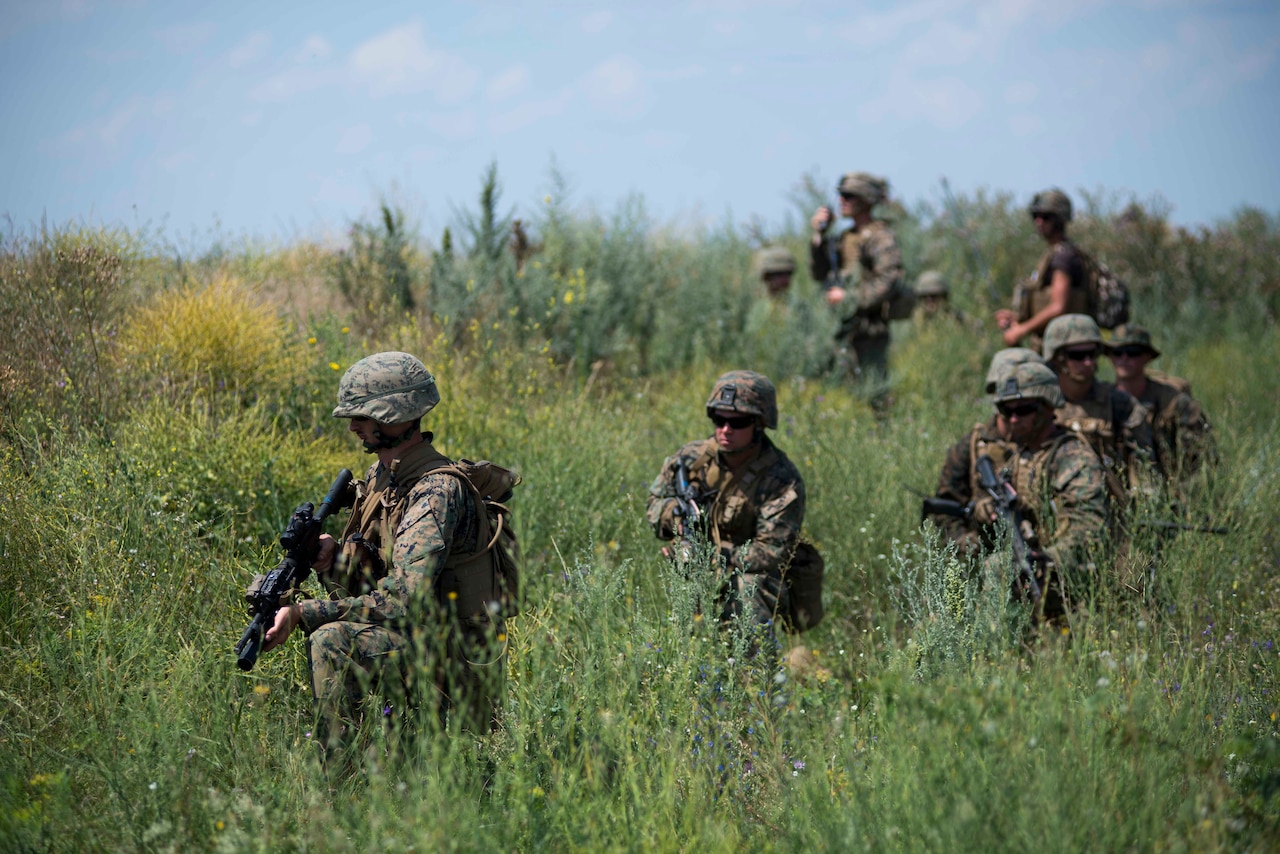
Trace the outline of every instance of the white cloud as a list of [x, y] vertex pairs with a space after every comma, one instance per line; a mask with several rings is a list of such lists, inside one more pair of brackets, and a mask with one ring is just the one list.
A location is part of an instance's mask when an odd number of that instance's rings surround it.
[[265, 57], [270, 49], [271, 41], [270, 35], [263, 31], [257, 31], [247, 36], [229, 51], [227, 58], [228, 65], [232, 68], [241, 68]]
[[263, 80], [252, 88], [249, 93], [249, 98], [254, 101], [275, 103], [288, 101], [302, 94], [340, 83], [342, 79], [341, 73], [332, 69], [322, 69], [303, 67], [294, 67], [282, 71]]
[[479, 73], [458, 56], [442, 51], [430, 49], [426, 43], [421, 22], [413, 22], [391, 29], [364, 42], [355, 48], [350, 58], [349, 67], [355, 79], [366, 87], [371, 97], [377, 98], [431, 92], [441, 103], [457, 103], [470, 96], [478, 82]]
[[335, 153], [343, 155], [357, 154], [365, 149], [373, 141], [374, 135], [368, 124], [360, 123], [344, 129], [335, 147]]
[[530, 73], [527, 66], [520, 64], [507, 69], [492, 80], [486, 90], [486, 95], [490, 101], [502, 100], [520, 95], [528, 88], [530, 80]]
[[294, 55], [294, 63], [301, 64], [315, 62], [323, 62], [329, 59], [333, 52], [333, 48], [329, 41], [319, 34], [311, 34]]
[[596, 108], [621, 118], [632, 118], [640, 114], [647, 104], [648, 92], [642, 69], [636, 61], [626, 56], [616, 56], [601, 63], [587, 73], [581, 84], [583, 92]]
[[581, 23], [581, 28], [585, 33], [592, 34], [597, 34], [602, 32], [610, 26], [613, 20], [613, 13], [608, 11], [597, 11], [588, 15]]
[[178, 55], [183, 55], [193, 52], [209, 41], [216, 33], [216, 25], [211, 22], [195, 22], [186, 24], [180, 24], [154, 31], [154, 36], [164, 47], [168, 52]]
[[911, 79], [899, 76], [891, 82], [885, 93], [859, 107], [859, 118], [870, 123], [878, 123], [889, 117], [910, 121], [924, 121], [946, 131], [958, 130], [979, 114], [984, 109], [984, 100], [981, 94], [957, 77], [944, 77], [927, 80]]
[[565, 90], [554, 97], [527, 102], [520, 105], [511, 110], [492, 115], [488, 122], [489, 129], [496, 134], [504, 134], [522, 129], [542, 120], [563, 114], [572, 100], [573, 94], [570, 90]]
[[439, 136], [453, 140], [464, 140], [473, 138], [476, 134], [478, 129], [478, 118], [473, 110], [462, 110], [457, 112], [429, 115], [423, 120], [427, 127]]
[[1038, 86], [1030, 81], [1018, 81], [1007, 86], [1004, 91], [1004, 101], [1009, 104], [1025, 104], [1034, 102], [1039, 94]]

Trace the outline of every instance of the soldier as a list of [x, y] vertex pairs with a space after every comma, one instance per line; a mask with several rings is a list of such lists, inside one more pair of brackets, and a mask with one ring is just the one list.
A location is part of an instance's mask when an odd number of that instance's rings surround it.
[[[888, 183], [886, 179], [861, 172], [844, 174], [838, 186], [841, 216], [851, 218], [854, 224], [833, 243], [827, 233], [835, 219], [827, 206], [819, 207], [811, 219], [810, 271], [814, 281], [822, 283], [827, 303], [840, 314], [841, 324], [837, 337], [837, 367], [841, 372], [884, 384], [888, 374], [889, 316], [892, 299], [903, 287], [904, 272], [901, 254], [894, 232], [883, 222], [874, 218], [873, 209], [888, 198]], [[857, 290], [845, 288], [859, 270]]]
[[918, 322], [930, 322], [943, 318], [949, 318], [962, 326], [967, 322], [966, 315], [949, 302], [949, 286], [940, 272], [929, 270], [920, 274], [916, 282], [914, 290], [916, 304], [915, 317]]
[[[1000, 433], [1000, 422], [994, 412], [988, 421], [976, 424], [970, 433], [950, 448], [944, 461], [935, 493], [936, 497], [964, 504], [971, 502], [975, 496], [973, 492], [975, 459], [973, 450], [981, 444], [1001, 441], [1008, 438]], [[986, 395], [995, 395], [998, 382], [1014, 371], [1018, 365], [1030, 363], [1044, 364], [1040, 353], [1024, 348], [1007, 348], [996, 353], [991, 360], [985, 383]], [[944, 514], [932, 514], [928, 517], [960, 546], [961, 552], [967, 554], [973, 553], [981, 543], [977, 535], [962, 519]]]
[[1027, 347], [1041, 349], [1044, 330], [1053, 319], [1068, 313], [1086, 314], [1089, 309], [1089, 272], [1083, 255], [1066, 236], [1067, 223], [1072, 219], [1072, 205], [1068, 196], [1057, 188], [1035, 194], [1028, 208], [1037, 231], [1048, 247], [1031, 278], [1015, 289], [1012, 308], [996, 311], [995, 319], [1007, 346], [1015, 346], [1025, 338]]
[[264, 651], [282, 644], [299, 625], [307, 635], [312, 684], [318, 715], [317, 741], [325, 751], [340, 747], [360, 718], [362, 700], [375, 686], [395, 696], [432, 704], [443, 725], [450, 712], [465, 729], [486, 733], [494, 724], [503, 690], [505, 627], [497, 607], [501, 586], [480, 498], [454, 464], [432, 446], [432, 434], [421, 432], [421, 418], [441, 400], [433, 377], [419, 360], [407, 353], [385, 352], [358, 361], [342, 376], [333, 417], [349, 419], [349, 428], [377, 460], [356, 487], [356, 500], [340, 544], [324, 535], [314, 568], [330, 593], [329, 599], [306, 599], [282, 608], [265, 638]]
[[[717, 549], [724, 582], [720, 590], [720, 619], [722, 626], [747, 609], [756, 623], [771, 628], [776, 617], [787, 614], [790, 604], [783, 574], [797, 549], [805, 508], [805, 488], [798, 470], [764, 432], [777, 427], [778, 416], [774, 386], [766, 376], [750, 371], [732, 371], [719, 377], [706, 404], [706, 411], [715, 428], [713, 438], [688, 443], [666, 461], [650, 489], [646, 516], [662, 541], [689, 535], [697, 525]], [[679, 478], [681, 463], [697, 498], [701, 520], [681, 516]], [[744, 591], [753, 587], [752, 599], [744, 601]]]
[[1116, 328], [1106, 352], [1114, 366], [1118, 387], [1132, 395], [1145, 406], [1155, 442], [1156, 464], [1167, 484], [1177, 487], [1201, 468], [1205, 461], [1214, 457], [1214, 444], [1210, 425], [1200, 405], [1191, 395], [1189, 383], [1181, 378], [1147, 373], [1147, 365], [1161, 354], [1152, 344], [1150, 333], [1140, 325], [1128, 324]]
[[[981, 487], [976, 460], [988, 455], [998, 475], [1007, 478], [1017, 494], [1017, 509], [1024, 521], [1022, 532], [1029, 548], [1042, 598], [1036, 604], [1037, 616], [1050, 620], [1063, 614], [1095, 588], [1093, 551], [1105, 538], [1108, 508], [1104, 471], [1096, 454], [1077, 436], [1055, 423], [1054, 412], [1065, 403], [1055, 375], [1046, 365], [1030, 361], [1014, 367], [996, 382], [994, 436], [976, 430], [950, 451], [938, 495], [971, 505], [969, 517], [943, 529], [966, 554], [994, 546], [995, 505]], [[966, 479], [947, 476], [954, 459], [963, 456], [969, 461]]]
[[757, 273], [764, 285], [769, 296], [776, 299], [784, 299], [790, 288], [796, 265], [795, 256], [783, 246], [770, 245], [758, 250], [755, 257], [755, 266]]
[[1043, 354], [1046, 362], [1057, 374], [1066, 403], [1057, 412], [1058, 423], [1082, 436], [1102, 459], [1113, 501], [1120, 502], [1151, 486], [1149, 471], [1156, 458], [1147, 410], [1133, 396], [1110, 383], [1096, 379], [1098, 359], [1107, 350], [1096, 322], [1088, 315], [1068, 314], [1053, 319], [1045, 331]]

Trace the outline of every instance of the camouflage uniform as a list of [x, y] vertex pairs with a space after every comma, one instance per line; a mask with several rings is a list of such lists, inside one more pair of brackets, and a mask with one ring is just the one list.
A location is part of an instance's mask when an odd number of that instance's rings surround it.
[[[785, 300], [791, 277], [796, 269], [796, 261], [794, 255], [783, 246], [771, 245], [758, 250], [754, 259], [754, 267], [757, 278], [765, 283], [769, 296], [777, 300]], [[779, 274], [784, 274], [788, 277], [786, 286], [776, 286], [769, 281], [770, 277]]]
[[[464, 728], [482, 732], [491, 729], [501, 703], [505, 630], [500, 616], [476, 605], [472, 582], [484, 579], [489, 558], [480, 537], [485, 525], [474, 495], [450, 461], [434, 449], [428, 432], [389, 464], [375, 463], [356, 487], [357, 497], [332, 569], [320, 575], [330, 598], [301, 600], [301, 626], [307, 635], [313, 689], [319, 720], [319, 744], [332, 747], [358, 721], [364, 696], [376, 688], [395, 704], [433, 708], [443, 724], [450, 709]], [[357, 363], [345, 374], [335, 417], [370, 416], [385, 423], [398, 423], [440, 400], [432, 378], [414, 357], [395, 353], [374, 356]]]
[[[1102, 460], [1108, 475], [1108, 485], [1114, 499], [1119, 500], [1151, 487], [1150, 472], [1156, 458], [1153, 438], [1146, 408], [1131, 395], [1111, 383], [1095, 379], [1083, 399], [1073, 402], [1069, 401], [1055, 413], [1058, 424], [1076, 433], [1086, 440]], [[1088, 315], [1068, 314], [1054, 319], [1046, 329], [1043, 354], [1046, 362], [1052, 363], [1055, 354], [1073, 345], [1094, 344], [1102, 354], [1106, 348], [1096, 322]]]
[[[1036, 570], [1044, 596], [1040, 606], [1042, 617], [1051, 618], [1067, 611], [1073, 599], [1084, 597], [1095, 585], [1093, 554], [1106, 540], [1108, 505], [1104, 473], [1097, 455], [1077, 436], [1055, 425], [1051, 434], [1039, 447], [1028, 447], [1000, 438], [993, 424], [980, 426], [950, 452], [938, 490], [948, 498], [967, 503], [984, 494], [975, 463], [982, 455], [990, 456], [997, 472], [1007, 477], [1017, 493], [1028, 547], [1044, 555], [1047, 561]], [[1060, 404], [1061, 400], [1053, 373], [1044, 365], [1029, 363], [1018, 366], [1004, 379], [995, 397], [996, 403], [1038, 397]], [[971, 518], [946, 531], [966, 551], [980, 545], [990, 549], [994, 540], [992, 527]], [[959, 466], [968, 465], [967, 478], [960, 475]]]
[[[974, 499], [975, 470], [976, 460], [973, 455], [974, 448], [1001, 441], [994, 414], [988, 421], [976, 424], [970, 432], [949, 449], [942, 467], [935, 492], [936, 497], [967, 504]], [[998, 352], [992, 357], [985, 383], [985, 394], [994, 395], [1000, 382], [1022, 363], [1044, 363], [1039, 353], [1025, 348], [1007, 348]], [[965, 520], [946, 514], [931, 514], [929, 518], [966, 554], [973, 553], [981, 544], [977, 530]]]
[[[1211, 427], [1200, 404], [1192, 397], [1189, 382], [1148, 370], [1146, 390], [1137, 398], [1147, 411], [1148, 422], [1153, 435], [1157, 467], [1167, 482], [1175, 485], [1193, 475], [1216, 456]], [[1109, 346], [1112, 350], [1124, 347], [1143, 347], [1155, 358], [1161, 354], [1152, 344], [1149, 332], [1141, 326], [1126, 324], [1116, 329]]]
[[[1011, 307], [1017, 323], [1025, 323], [1049, 305], [1053, 274], [1059, 270], [1066, 274], [1070, 283], [1067, 303], [1064, 314], [1088, 314], [1090, 308], [1088, 267], [1084, 256], [1077, 247], [1064, 237], [1061, 241], [1049, 247], [1041, 258], [1031, 277], [1015, 288]], [[1072, 210], [1069, 198], [1059, 190], [1049, 190], [1035, 195], [1029, 208], [1030, 214], [1049, 213], [1058, 217], [1064, 225], [1072, 219]], [[1031, 334], [1022, 343], [1029, 348], [1040, 350], [1043, 344], [1043, 335]]]
[[[742, 591], [754, 583], [755, 593], [750, 605], [757, 623], [770, 624], [790, 607], [782, 575], [798, 546], [805, 508], [804, 482], [794, 464], [763, 434], [764, 427], [776, 427], [777, 418], [771, 383], [761, 375], [738, 370], [720, 378], [707, 408], [759, 415], [759, 453], [735, 471], [728, 467], [714, 438], [690, 442], [666, 460], [650, 488], [646, 516], [659, 539], [672, 540], [680, 534], [681, 519], [677, 517], [677, 467], [682, 462], [686, 465], [690, 483], [701, 500], [707, 535], [718, 550], [726, 576], [721, 591], [721, 621], [728, 621], [743, 610]], [[768, 403], [757, 405], [761, 380], [767, 385]], [[727, 386], [731, 390], [727, 399], [722, 394]]]
[[[889, 321], [887, 317], [891, 295], [903, 285], [904, 271], [901, 253], [896, 237], [886, 223], [876, 220], [861, 230], [849, 228], [833, 243], [830, 237], [824, 236], [820, 244], [810, 246], [810, 276], [826, 289], [839, 285], [847, 288], [848, 294], [837, 308], [841, 323], [837, 338], [837, 368], [848, 375], [859, 374], [882, 381], [888, 376]], [[887, 181], [862, 173], [849, 173], [841, 182], [840, 191], [858, 196], [872, 206], [884, 201], [887, 194]], [[828, 277], [834, 272], [838, 275], [838, 282]], [[851, 287], [856, 273], [857, 287]]]

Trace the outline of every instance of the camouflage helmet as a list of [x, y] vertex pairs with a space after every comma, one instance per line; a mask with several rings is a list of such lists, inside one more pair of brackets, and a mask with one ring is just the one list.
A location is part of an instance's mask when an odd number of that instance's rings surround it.
[[1054, 318], [1048, 325], [1044, 334], [1042, 355], [1046, 361], [1052, 361], [1058, 350], [1064, 347], [1081, 344], [1097, 344], [1101, 348], [1105, 348], [1099, 327], [1092, 317], [1082, 314], [1067, 314]]
[[794, 274], [796, 267], [796, 261], [792, 252], [783, 246], [771, 245], [762, 248], [755, 253], [755, 268], [759, 277], [780, 273]]
[[985, 383], [985, 390], [987, 394], [994, 394], [1000, 380], [1012, 372], [1019, 365], [1029, 363], [1044, 363], [1042, 356], [1033, 350], [1021, 347], [1001, 349], [992, 357]]
[[931, 270], [921, 273], [916, 282], [914, 292], [917, 297], [924, 297], [947, 296], [949, 292], [949, 288], [944, 278], [940, 272]]
[[1062, 191], [1056, 188], [1052, 188], [1035, 194], [1029, 206], [1029, 212], [1033, 218], [1038, 214], [1050, 214], [1056, 217], [1063, 223], [1071, 221], [1073, 215], [1071, 199]]
[[341, 418], [364, 417], [385, 424], [396, 424], [417, 420], [439, 403], [440, 396], [433, 377], [421, 361], [409, 354], [401, 352], [383, 352], [362, 359], [351, 366], [341, 378], [338, 394], [338, 404], [332, 412], [333, 417]]
[[994, 396], [994, 403], [998, 404], [1011, 401], [1036, 398], [1043, 399], [1056, 409], [1065, 405], [1065, 400], [1062, 394], [1057, 376], [1047, 365], [1037, 362], [1028, 362], [1016, 366], [1011, 373], [1007, 373], [1000, 381]]
[[1116, 328], [1108, 345], [1109, 351], [1121, 348], [1143, 348], [1154, 358], [1159, 356], [1160, 352], [1151, 344], [1151, 335], [1146, 328], [1133, 324], [1125, 324]]
[[864, 172], [851, 172], [843, 175], [837, 187], [838, 192], [842, 195], [850, 195], [860, 198], [872, 207], [884, 201], [888, 197], [889, 187], [887, 179]]
[[752, 371], [738, 370], [726, 373], [718, 378], [706, 403], [706, 410], [709, 417], [714, 411], [730, 411], [759, 417], [766, 428], [777, 428], [778, 417], [775, 387], [769, 379], [763, 375]]

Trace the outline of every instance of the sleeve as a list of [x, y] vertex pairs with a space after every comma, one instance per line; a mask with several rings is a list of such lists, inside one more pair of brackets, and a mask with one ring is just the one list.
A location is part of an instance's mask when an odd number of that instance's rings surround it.
[[681, 459], [691, 469], [702, 443], [695, 442], [684, 446], [673, 456], [666, 458], [658, 475], [650, 486], [646, 510], [646, 517], [658, 538], [664, 540], [674, 539], [677, 533], [676, 513], [677, 503], [676, 470]]
[[859, 312], [878, 314], [894, 292], [902, 286], [904, 274], [901, 252], [894, 234], [887, 227], [879, 227], [867, 235], [862, 244], [860, 261], [864, 271], [857, 290], [857, 308]]
[[1164, 443], [1168, 448], [1160, 448], [1170, 456], [1168, 467], [1181, 476], [1191, 475], [1217, 458], [1211, 427], [1199, 402], [1186, 393], [1179, 393], [1168, 408], [1168, 415], [1165, 420]]
[[335, 600], [315, 599], [302, 601], [302, 626], [308, 633], [329, 622], [340, 621], [379, 624], [404, 622], [409, 618], [413, 602], [429, 595], [434, 577], [447, 560], [456, 532], [468, 517], [476, 512], [469, 494], [456, 476], [441, 473], [424, 475], [405, 500], [410, 504], [396, 531], [390, 571], [369, 594]]
[[1051, 477], [1051, 488], [1054, 525], [1052, 540], [1044, 549], [1061, 573], [1068, 589], [1078, 595], [1089, 588], [1094, 577], [1089, 567], [1092, 549], [1104, 539], [1107, 520], [1107, 489], [1101, 462], [1086, 444], [1078, 442], [1064, 447], [1057, 455]]
[[754, 536], [744, 555], [735, 555], [732, 564], [745, 573], [780, 575], [799, 541], [805, 510], [805, 485], [793, 469], [786, 478], [776, 479], [767, 491], [762, 491]]
[[1053, 271], [1063, 271], [1067, 276], [1072, 288], [1082, 288], [1088, 280], [1084, 257], [1078, 249], [1071, 244], [1066, 242], [1057, 244], [1048, 260], [1047, 275], [1051, 280]]
[[1128, 475], [1130, 489], [1137, 487], [1154, 487], [1155, 467], [1157, 458], [1150, 411], [1135, 398], [1116, 388], [1113, 392], [1113, 410], [1116, 423], [1112, 426], [1122, 441], [1122, 455]]

